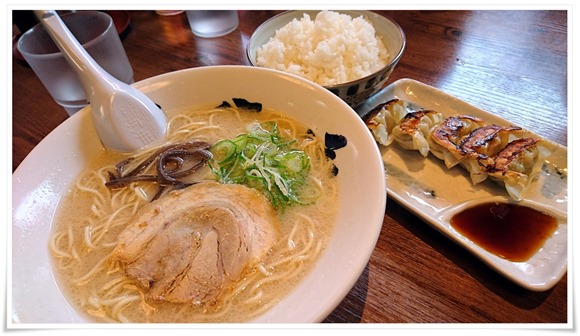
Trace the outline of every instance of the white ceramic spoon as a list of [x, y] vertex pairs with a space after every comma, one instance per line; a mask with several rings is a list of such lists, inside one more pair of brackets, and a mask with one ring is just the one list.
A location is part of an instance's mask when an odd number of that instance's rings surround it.
[[94, 123], [98, 134], [103, 144], [108, 148], [119, 151], [131, 152], [161, 140], [165, 133], [167, 124], [166, 117], [159, 107], [143, 93], [137, 89], [115, 78], [98, 65], [75, 38], [59, 16], [54, 10], [35, 10], [35, 14], [48, 32], [71, 66], [75, 70], [79, 77], [91, 106]]

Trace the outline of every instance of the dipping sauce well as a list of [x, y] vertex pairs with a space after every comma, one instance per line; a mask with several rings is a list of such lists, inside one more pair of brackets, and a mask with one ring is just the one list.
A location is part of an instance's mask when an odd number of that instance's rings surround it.
[[531, 208], [515, 204], [489, 202], [465, 209], [452, 217], [450, 223], [457, 231], [488, 251], [511, 261], [526, 261], [541, 248], [547, 238], [553, 234], [558, 225], [556, 218]]

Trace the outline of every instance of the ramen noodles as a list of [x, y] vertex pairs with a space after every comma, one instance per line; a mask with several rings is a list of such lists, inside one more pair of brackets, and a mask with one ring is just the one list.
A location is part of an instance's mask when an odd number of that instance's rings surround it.
[[[333, 229], [338, 201], [337, 169], [326, 155], [325, 138], [282, 112], [264, 108], [260, 111], [223, 104], [218, 107], [196, 108], [169, 112], [168, 135], [164, 144], [127, 155], [103, 150], [76, 180], [59, 206], [59, 212], [52, 230], [49, 247], [54, 261], [53, 269], [60, 287], [70, 303], [92, 322], [238, 322], [251, 321], [275, 305], [305, 277], [323, 251]], [[236, 168], [225, 165], [229, 153], [223, 142], [240, 142], [240, 135], [253, 138], [256, 133], [266, 133], [277, 147], [271, 144], [245, 148], [239, 152], [249, 160]], [[197, 281], [197, 292], [190, 288], [190, 279], [211, 271], [223, 280], [212, 289], [212, 296], [200, 290], [213, 275]], [[191, 158], [206, 162], [191, 170], [191, 174], [168, 187], [162, 181], [179, 178], [178, 167]], [[163, 163], [149, 162], [150, 166], [136, 167], [167, 148], [184, 155], [180, 158], [166, 154]], [[236, 236], [239, 242], [233, 244], [234, 250], [216, 257], [210, 252], [226, 245], [225, 236]], [[209, 205], [218, 208], [216, 217], [198, 228], [189, 222], [203, 223]], [[195, 249], [208, 255], [187, 261], [182, 260], [183, 251]], [[154, 245], [165, 254], [148, 264]], [[242, 258], [240, 244], [253, 253]], [[157, 223], [155, 217], [160, 212], [169, 219]], [[240, 223], [228, 228], [230, 218], [240, 219]], [[173, 272], [179, 281], [161, 277]], [[254, 200], [260, 205], [249, 205], [242, 196]], [[195, 238], [180, 240], [183, 231]], [[233, 178], [236, 174], [247, 174], [247, 180]], [[277, 190], [279, 195], [270, 195], [269, 190]], [[129, 182], [123, 182], [128, 175], [132, 176]], [[135, 245], [141, 240], [147, 243]]]

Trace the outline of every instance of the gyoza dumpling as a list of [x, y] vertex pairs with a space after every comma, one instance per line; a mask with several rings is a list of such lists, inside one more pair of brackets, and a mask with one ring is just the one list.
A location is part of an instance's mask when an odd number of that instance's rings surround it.
[[430, 135], [432, 129], [443, 121], [443, 115], [439, 112], [431, 110], [421, 110], [418, 111], [407, 113], [398, 125], [394, 127], [392, 131], [395, 141], [405, 149], [414, 150], [418, 150], [425, 158], [429, 153], [430, 147], [427, 139]]
[[492, 156], [496, 154], [508, 144], [512, 140], [514, 140], [517, 135], [521, 133], [522, 129], [516, 126], [512, 126], [506, 127], [493, 124], [492, 125], [488, 125], [477, 128], [470, 132], [460, 143], [460, 147], [464, 152], [469, 153], [474, 152], [488, 156]]
[[505, 127], [497, 125], [486, 125], [475, 129], [468, 134], [461, 142], [459, 149], [465, 157], [459, 163], [469, 172], [473, 184], [477, 184], [484, 181], [488, 177], [486, 167], [486, 159], [495, 155], [509, 143], [519, 133], [523, 130], [515, 126]]
[[459, 148], [463, 139], [471, 133], [471, 131], [484, 125], [484, 120], [470, 115], [456, 115], [447, 118], [433, 129], [428, 139], [431, 153], [438, 158], [444, 161], [447, 168], [451, 168], [460, 162], [465, 156], [464, 152]]
[[504, 184], [506, 189], [511, 197], [517, 201], [523, 199], [532, 182], [541, 170], [546, 157], [550, 156], [550, 151], [544, 144], [542, 140], [530, 138], [523, 138], [512, 141], [492, 158], [494, 164], [488, 167], [488, 174], [494, 181]]
[[376, 141], [381, 145], [388, 146], [393, 140], [392, 130], [408, 112], [405, 105], [404, 101], [396, 98], [376, 106], [363, 117], [365, 123], [373, 135]]

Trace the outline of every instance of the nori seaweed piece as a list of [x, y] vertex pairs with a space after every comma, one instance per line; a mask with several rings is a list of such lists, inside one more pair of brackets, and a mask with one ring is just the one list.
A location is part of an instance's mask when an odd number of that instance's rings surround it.
[[327, 148], [325, 148], [325, 153], [326, 157], [332, 160], [334, 160], [336, 157], [336, 152], [334, 150]]
[[347, 145], [347, 141], [346, 137], [342, 135], [336, 134], [325, 133], [325, 145], [328, 149], [332, 149], [333, 150], [342, 148], [346, 146]]
[[216, 107], [219, 108], [227, 108], [231, 107], [231, 104], [228, 102], [224, 100], [219, 106]]
[[332, 174], [333, 176], [337, 176], [339, 172], [338, 166], [337, 168], [336, 165], [333, 164], [332, 170]]
[[245, 99], [241, 98], [232, 98], [233, 101], [235, 105], [239, 108], [245, 109], [251, 111], [257, 112], [261, 112], [262, 108], [262, 104], [258, 102], [250, 102]]
[[[336, 154], [335, 150], [345, 147], [347, 144], [347, 139], [344, 135], [336, 134], [325, 133], [325, 156], [332, 160], [336, 159]], [[333, 164], [332, 170], [332, 174], [337, 177], [339, 170], [337, 166]]]

